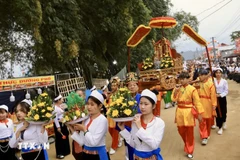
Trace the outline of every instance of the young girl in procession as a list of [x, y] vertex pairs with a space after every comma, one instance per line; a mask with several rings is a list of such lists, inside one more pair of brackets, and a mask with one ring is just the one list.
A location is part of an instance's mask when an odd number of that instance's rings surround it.
[[64, 112], [64, 108], [62, 108], [63, 101], [63, 97], [60, 95], [54, 99], [55, 106], [53, 114], [54, 113], [56, 113], [56, 116], [54, 120], [54, 124], [55, 140], [55, 146], [57, 158], [61, 159], [65, 158], [63, 157], [70, 154], [70, 148], [69, 139], [68, 137], [69, 133], [67, 127], [61, 122], [60, 122], [63, 117]]
[[187, 72], [182, 72], [179, 76], [178, 78], [180, 82], [181, 86], [176, 86], [173, 91], [171, 98], [173, 101], [177, 102], [177, 106], [175, 118], [175, 122], [177, 123], [178, 131], [184, 143], [184, 150], [187, 154], [187, 158], [193, 159], [194, 145], [194, 133], [195, 119], [194, 117], [198, 118], [201, 123], [202, 118], [201, 115], [204, 111], [202, 106], [200, 102], [200, 99], [197, 92], [196, 88], [188, 84], [190, 76]]
[[118, 123], [118, 126], [121, 130], [120, 134], [123, 136], [127, 143], [134, 148], [134, 160], [161, 160], [163, 159], [161, 155], [160, 154], [160, 149], [159, 147], [163, 137], [165, 125], [164, 121], [160, 118], [154, 116], [153, 114], [153, 110], [156, 106], [157, 98], [156, 94], [157, 92], [155, 93], [147, 89], [146, 89], [142, 91], [142, 92], [139, 106], [141, 111], [141, 115], [139, 114], [135, 116], [132, 125], [131, 133], [124, 127], [124, 122], [122, 122]]
[[214, 77], [217, 77], [213, 79], [216, 87], [217, 94], [217, 98], [219, 103], [221, 114], [220, 116], [220, 113], [218, 109], [216, 109], [217, 114], [216, 121], [217, 125], [219, 128], [218, 132], [217, 132], [220, 136], [223, 132], [223, 129], [226, 129], [226, 125], [227, 109], [227, 101], [226, 97], [228, 93], [228, 84], [226, 80], [222, 78], [222, 74], [223, 72], [221, 68], [216, 68], [214, 72]]
[[7, 118], [8, 114], [8, 107], [5, 105], [1, 105], [0, 108], [0, 155], [1, 159], [12, 160], [17, 160], [17, 157], [15, 155], [15, 150], [9, 147], [9, 141], [13, 134], [14, 126], [13, 128], [13, 123], [11, 119]]
[[[103, 96], [96, 90], [92, 92], [88, 98], [87, 104], [87, 108], [90, 116], [87, 120], [83, 122], [83, 124], [68, 125], [69, 128], [72, 134], [71, 138], [77, 142], [78, 142], [80, 146], [83, 146], [83, 153], [82, 158], [85, 160], [110, 160], [108, 153], [107, 155], [106, 144], [106, 136], [108, 129], [108, 124], [107, 120], [105, 116], [101, 114], [101, 108], [104, 102], [104, 100]], [[80, 131], [79, 133], [76, 131]]]
[[16, 131], [13, 135], [9, 142], [9, 146], [12, 148], [17, 148], [21, 149], [21, 158], [24, 160], [48, 160], [48, 158], [47, 151], [43, 148], [46, 143], [48, 142], [48, 137], [47, 132], [44, 128], [46, 124], [42, 125], [34, 124], [29, 124], [25, 119], [25, 118], [30, 110], [30, 102], [27, 101], [29, 100], [25, 100], [21, 102], [20, 102], [15, 109], [15, 112], [17, 117], [20, 122], [16, 127]]

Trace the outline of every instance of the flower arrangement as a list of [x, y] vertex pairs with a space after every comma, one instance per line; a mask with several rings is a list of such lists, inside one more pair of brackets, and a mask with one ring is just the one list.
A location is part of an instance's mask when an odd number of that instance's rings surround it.
[[133, 117], [137, 112], [137, 103], [133, 97], [131, 95], [130, 91], [126, 88], [120, 88], [117, 92], [117, 93], [112, 96], [112, 101], [109, 105], [108, 108], [107, 115], [112, 118], [118, 118]]
[[52, 101], [48, 94], [47, 93], [43, 93], [41, 94], [33, 100], [33, 105], [28, 113], [26, 118], [24, 118], [28, 121], [42, 122], [46, 122], [54, 118], [55, 116], [55, 114], [52, 114], [52, 113], [54, 109], [52, 105]]
[[87, 109], [85, 107], [85, 100], [76, 93], [74, 92], [72, 92], [68, 95], [67, 100], [68, 111], [64, 112], [63, 120], [64, 124], [66, 122], [76, 121], [75, 120], [86, 117], [88, 114]]
[[160, 67], [161, 69], [170, 68], [174, 66], [174, 65], [172, 57], [166, 56], [168, 57], [164, 57], [161, 59], [161, 63]]
[[142, 69], [145, 70], [151, 69], [154, 68], [153, 62], [151, 58], [146, 58], [143, 62]]

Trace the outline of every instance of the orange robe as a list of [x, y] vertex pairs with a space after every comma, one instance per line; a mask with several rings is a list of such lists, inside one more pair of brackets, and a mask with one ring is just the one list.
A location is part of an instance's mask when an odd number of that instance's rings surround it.
[[[119, 138], [119, 133], [117, 129], [116, 131], [116, 122], [111, 118], [107, 115], [107, 117], [109, 128], [108, 127], [109, 131], [109, 132], [112, 138], [112, 143], [111, 148], [115, 150], [118, 148]], [[109, 108], [112, 101], [112, 95], [109, 99], [109, 100], [108, 104], [104, 105], [108, 108]]]
[[176, 102], [177, 100], [178, 106], [176, 109], [175, 122], [177, 123], [178, 131], [185, 145], [184, 146], [184, 151], [188, 154], [193, 154], [194, 148], [194, 134], [195, 118], [194, 120], [193, 110], [196, 111], [201, 115], [204, 111], [199, 98], [196, 88], [190, 85], [186, 85], [188, 86], [183, 86], [179, 89], [180, 91], [175, 95], [176, 90], [174, 89], [171, 96], [172, 101]]
[[217, 106], [217, 99], [215, 87], [213, 82], [211, 78], [208, 78], [205, 82], [201, 82], [200, 84], [200, 88], [198, 90], [199, 95], [202, 106], [203, 104], [204, 109], [204, 113], [202, 114], [203, 120], [199, 125], [200, 136], [202, 139], [207, 138], [210, 136], [212, 123], [213, 119], [213, 115], [214, 117], [216, 113], [216, 111], [212, 108]]

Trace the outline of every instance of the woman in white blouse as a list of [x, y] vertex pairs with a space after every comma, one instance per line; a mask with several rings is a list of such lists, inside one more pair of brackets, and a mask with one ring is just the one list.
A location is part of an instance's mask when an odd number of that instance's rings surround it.
[[9, 141], [13, 134], [13, 123], [11, 119], [7, 118], [8, 114], [8, 107], [5, 105], [1, 105], [0, 108], [0, 155], [1, 159], [12, 160], [17, 160], [16, 156], [15, 155], [15, 150], [9, 147]]
[[119, 128], [122, 130], [120, 133], [123, 138], [124, 136], [124, 138], [128, 144], [134, 148], [134, 159], [137, 160], [144, 160], [148, 159], [155, 160], [162, 160], [162, 156], [160, 154], [160, 144], [162, 140], [164, 132], [165, 125], [164, 121], [160, 118], [154, 116], [153, 114], [153, 110], [156, 106], [157, 98], [156, 94], [158, 94], [157, 92], [155, 93], [147, 89], [146, 89], [142, 91], [139, 106], [141, 111], [141, 115], [136, 115], [133, 121], [131, 133], [124, 128], [124, 123], [118, 123]]
[[[55, 105], [53, 113], [56, 113], [56, 116], [54, 120], [54, 124], [55, 140], [56, 158], [61, 159], [63, 159], [65, 156], [70, 154], [70, 145], [68, 136], [69, 134], [68, 130], [66, 125], [65, 125], [61, 122], [60, 122], [63, 117], [64, 111], [63, 105], [62, 105], [64, 101], [63, 102], [63, 97], [60, 95], [59, 94], [54, 100]], [[63, 139], [63, 135], [65, 136]]]
[[216, 88], [218, 101], [219, 103], [221, 113], [221, 117], [218, 109], [216, 109], [217, 113], [216, 122], [219, 129], [217, 133], [220, 135], [223, 133], [223, 129], [226, 129], [226, 125], [227, 109], [227, 102], [226, 97], [228, 93], [228, 84], [226, 80], [222, 78], [222, 74], [223, 72], [221, 68], [216, 68], [214, 74], [214, 81]]
[[48, 160], [47, 151], [43, 148], [48, 141], [48, 137], [47, 132], [45, 129], [43, 130], [44, 125], [29, 124], [25, 119], [25, 118], [30, 110], [30, 105], [26, 100], [21, 102], [20, 102], [15, 109], [15, 114], [16, 112], [17, 117], [20, 122], [17, 126], [16, 131], [13, 135], [9, 142], [9, 146], [12, 148], [17, 148], [21, 149], [21, 155], [22, 159], [27, 160]]
[[[88, 98], [87, 104], [87, 108], [90, 115], [88, 119], [81, 124], [70, 125], [68, 126], [72, 133], [72, 139], [79, 143], [80, 146], [83, 146], [83, 155], [82, 155], [84, 160], [110, 160], [109, 156], [106, 149], [106, 136], [108, 129], [108, 124], [107, 120], [105, 116], [101, 114], [101, 109], [103, 105], [104, 101], [103, 95], [98, 92], [99, 91], [93, 90]], [[80, 131], [79, 133], [76, 131]]]

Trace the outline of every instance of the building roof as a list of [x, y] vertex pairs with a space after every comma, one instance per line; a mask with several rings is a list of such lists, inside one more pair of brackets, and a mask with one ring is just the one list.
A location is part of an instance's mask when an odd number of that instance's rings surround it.
[[234, 45], [229, 45], [227, 46], [221, 46], [217, 48], [219, 52], [220, 51], [224, 51], [231, 50], [235, 50], [236, 48], [236, 46]]

